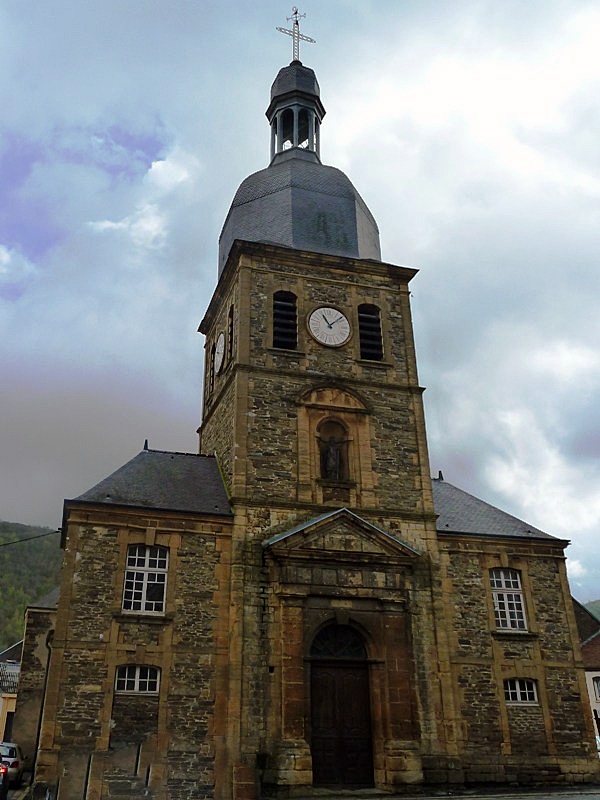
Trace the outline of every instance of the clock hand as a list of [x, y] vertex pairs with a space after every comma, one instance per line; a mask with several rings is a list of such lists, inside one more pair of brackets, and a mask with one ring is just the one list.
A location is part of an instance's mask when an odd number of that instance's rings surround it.
[[340, 315], [338, 318], [331, 323], [330, 327], [334, 325], [342, 319], [344, 318], [343, 315]]
[[324, 320], [329, 328], [330, 329], [332, 328], [332, 324], [328, 321], [324, 314], [322, 314], [322, 316]]

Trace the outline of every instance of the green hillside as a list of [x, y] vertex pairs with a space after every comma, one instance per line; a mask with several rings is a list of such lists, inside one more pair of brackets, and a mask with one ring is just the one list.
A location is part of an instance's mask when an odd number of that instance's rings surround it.
[[21, 639], [23, 635], [24, 613], [26, 607], [34, 603], [58, 585], [62, 552], [59, 545], [60, 534], [47, 528], [0, 521], [0, 652]]
[[600, 620], [600, 599], [590, 601], [584, 604], [587, 609], [597, 618]]

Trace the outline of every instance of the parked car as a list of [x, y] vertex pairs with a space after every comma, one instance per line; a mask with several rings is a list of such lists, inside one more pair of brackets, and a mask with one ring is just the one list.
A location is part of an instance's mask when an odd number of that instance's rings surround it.
[[6, 742], [0, 742], [0, 761], [8, 767], [8, 782], [14, 786], [19, 786], [22, 780], [25, 764], [25, 759], [19, 745], [14, 743]]

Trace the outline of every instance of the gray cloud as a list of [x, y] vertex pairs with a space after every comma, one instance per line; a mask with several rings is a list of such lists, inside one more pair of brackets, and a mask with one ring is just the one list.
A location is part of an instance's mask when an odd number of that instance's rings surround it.
[[[394, 2], [335, 1], [306, 7], [305, 30], [319, 41], [301, 54], [317, 72], [327, 113], [323, 129], [323, 160], [346, 170], [380, 223], [384, 259], [421, 268], [412, 285], [417, 348], [425, 394], [433, 472], [554, 534], [571, 539], [571, 577], [580, 600], [597, 595], [599, 482], [598, 423], [600, 392], [598, 297], [599, 208], [598, 147], [600, 120], [596, 44], [600, 18], [592, 3], [560, 0], [484, 4], [465, 1]], [[63, 0], [30, 13], [22, 2], [4, 4], [5, 46], [0, 54], [0, 167], [0, 334], [2, 342], [0, 518], [58, 525], [63, 498], [77, 495], [134, 455], [147, 437], [158, 448], [194, 450], [200, 412], [202, 341], [195, 331], [216, 282], [218, 234], [236, 187], [246, 175], [267, 165], [269, 136], [264, 116], [271, 80], [290, 57], [289, 42], [274, 31], [289, 11], [275, 3], [195, 2], [191, 0], [88, 4]]]

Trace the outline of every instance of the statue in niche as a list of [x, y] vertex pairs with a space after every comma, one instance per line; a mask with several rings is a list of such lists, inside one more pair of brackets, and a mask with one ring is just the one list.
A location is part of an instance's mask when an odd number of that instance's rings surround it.
[[328, 481], [346, 481], [348, 476], [347, 453], [347, 433], [344, 427], [339, 423], [330, 420], [320, 426], [319, 433], [320, 465], [321, 478]]

